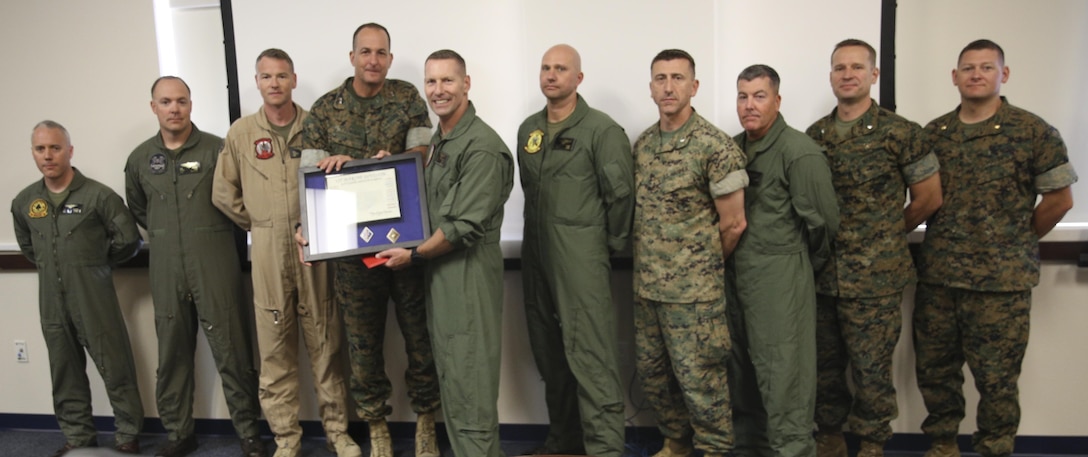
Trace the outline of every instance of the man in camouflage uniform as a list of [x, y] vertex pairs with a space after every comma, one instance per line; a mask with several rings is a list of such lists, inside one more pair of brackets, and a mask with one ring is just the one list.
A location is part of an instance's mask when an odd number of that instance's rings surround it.
[[737, 113], [745, 132], [733, 138], [746, 153], [750, 185], [744, 199], [749, 230], [741, 237], [727, 272], [730, 297], [730, 331], [734, 338], [730, 377], [739, 455], [776, 455], [780, 457], [812, 457], [816, 453], [812, 434], [816, 385], [815, 316], [816, 312], [814, 274], [827, 261], [839, 218], [831, 174], [821, 148], [802, 133], [788, 126], [780, 113], [779, 77], [773, 68], [755, 64], [742, 71], [737, 80]]
[[211, 203], [213, 174], [223, 143], [221, 138], [197, 129], [190, 119], [191, 101], [189, 88], [179, 77], [166, 76], [156, 80], [152, 87], [151, 107], [159, 122], [159, 133], [136, 147], [129, 157], [125, 167], [127, 201], [137, 222], [147, 230], [151, 245], [149, 270], [158, 342], [158, 360], [156, 399], [161, 418], [170, 440], [155, 456], [170, 457], [184, 456], [196, 450], [195, 423], [192, 415], [197, 327], [203, 329], [222, 381], [224, 394], [234, 427], [246, 457], [264, 456], [264, 448], [259, 436], [258, 378], [253, 359], [251, 326], [244, 298], [239, 261], [232, 231], [233, 223]]
[[[399, 272], [381, 268], [369, 269], [356, 257], [333, 261], [334, 291], [344, 318], [352, 370], [350, 389], [358, 414], [370, 424], [371, 456], [392, 456], [392, 445], [386, 421], [392, 409], [387, 403], [393, 389], [386, 373], [383, 350], [389, 297], [393, 299], [396, 318], [404, 337], [408, 360], [405, 378], [412, 409], [417, 413], [416, 456], [437, 456], [434, 428], [434, 413], [439, 406], [439, 391], [430, 341], [427, 331], [422, 266], [416, 266]], [[328, 172], [339, 169], [346, 161], [374, 157], [380, 153], [391, 154], [425, 151], [431, 126], [426, 107], [417, 90], [410, 82], [385, 78], [394, 55], [390, 52], [390, 38], [386, 29], [379, 24], [366, 23], [355, 30], [350, 58], [356, 74], [317, 100], [304, 124], [302, 148], [326, 151], [329, 155], [316, 165]]]
[[[43, 178], [24, 189], [12, 201], [11, 210], [16, 238], [21, 251], [38, 269], [40, 322], [48, 353], [56, 418], [67, 443], [53, 455], [60, 456], [75, 448], [98, 446], [92, 414], [90, 385], [86, 373], [86, 358], [89, 354], [103, 380], [114, 414], [116, 451], [136, 455], [141, 451], [137, 437], [142, 427], [144, 415], [129, 337], [114, 287], [112, 268], [136, 254], [142, 242], [135, 221], [122, 199], [111, 188], [86, 177], [70, 165], [73, 151], [68, 131], [58, 123], [46, 120], [37, 124], [32, 133], [32, 155]], [[14, 389], [5, 389], [11, 396]]]
[[257, 57], [255, 79], [263, 100], [260, 110], [235, 122], [226, 136], [224, 148], [218, 159], [213, 187], [213, 203], [252, 237], [252, 274], [258, 347], [261, 359], [260, 400], [277, 445], [275, 457], [297, 457], [300, 453], [301, 426], [298, 421], [299, 408], [298, 353], [300, 330], [310, 359], [322, 423], [329, 443], [339, 457], [361, 457], [361, 450], [347, 433], [348, 421], [342, 359], [342, 322], [337, 308], [329, 296], [330, 282], [326, 263], [303, 266], [295, 257], [294, 226], [299, 220], [298, 174], [302, 125], [308, 113], [292, 101], [292, 95], [297, 79], [290, 56], [280, 49], [267, 49]]
[[919, 260], [919, 283], [913, 319], [917, 379], [928, 413], [921, 430], [934, 440], [925, 457], [951, 457], [960, 455], [955, 439], [965, 412], [963, 364], [969, 364], [979, 395], [977, 430], [972, 439], [974, 450], [985, 457], [1011, 455], [1020, 417], [1017, 382], [1028, 340], [1031, 290], [1039, 281], [1039, 239], [1050, 231], [1073, 205], [1071, 186], [1077, 179], [1058, 131], [1036, 115], [1009, 104], [999, 91], [1010, 75], [1001, 47], [989, 40], [977, 40], [964, 47], [951, 76], [962, 97], [957, 109], [930, 122], [925, 128], [927, 142], [940, 159], [944, 204], [929, 221]]
[[[869, 92], [879, 76], [875, 50], [865, 41], [850, 39], [837, 43], [831, 57], [830, 85], [839, 103], [829, 115], [815, 122], [806, 133], [826, 150], [842, 218], [832, 246], [830, 260], [817, 277], [817, 353], [816, 440], [818, 457], [847, 457], [841, 426], [848, 423], [851, 432], [862, 438], [859, 457], [882, 457], [884, 443], [893, 435], [889, 422], [897, 416], [896, 394], [892, 379], [893, 354], [900, 334], [902, 291], [915, 277], [906, 235], [939, 208], [941, 196], [936, 156], [921, 146], [921, 127], [876, 104]], [[846, 376], [848, 364], [855, 391], [851, 397]], [[903, 207], [908, 188], [911, 196], [909, 205]]]
[[440, 375], [445, 423], [454, 455], [458, 457], [501, 457], [497, 403], [499, 386], [502, 332], [503, 284], [503, 259], [499, 244], [505, 203], [513, 186], [513, 157], [499, 136], [477, 116], [468, 96], [471, 83], [462, 57], [451, 49], [433, 52], [426, 60], [424, 85], [428, 102], [440, 120], [439, 127], [432, 137], [425, 175], [429, 219], [432, 235], [419, 246], [410, 250], [399, 248], [383, 251], [377, 256], [389, 258], [387, 267], [398, 270], [426, 263], [428, 324], [435, 343], [436, 364]]
[[634, 223], [634, 278], [637, 369], [647, 400], [656, 414], [659, 430], [666, 440], [663, 449], [654, 457], [683, 457], [693, 454], [692, 445], [710, 456], [724, 456], [732, 451], [734, 441], [726, 362], [730, 348], [724, 285], [724, 265], [745, 228], [744, 188], [748, 184], [744, 156], [728, 136], [696, 113], [689, 102], [698, 90], [694, 60], [686, 51], [671, 49], [656, 54], [651, 65], [651, 95], [659, 109], [659, 121], [643, 132], [635, 143], [636, 205]]
[[538, 454], [586, 453], [601, 457], [620, 457], [624, 448], [624, 405], [617, 346], [616, 309], [611, 299], [609, 255], [626, 247], [634, 203], [631, 145], [623, 129], [604, 113], [591, 108], [576, 90], [582, 79], [580, 55], [569, 45], [557, 45], [548, 50], [542, 58], [539, 82], [547, 101], [546, 108], [523, 121], [518, 134], [520, 176], [525, 196], [525, 231], [522, 260], [526, 316], [533, 355], [545, 384], [545, 397], [550, 420], [548, 437]]

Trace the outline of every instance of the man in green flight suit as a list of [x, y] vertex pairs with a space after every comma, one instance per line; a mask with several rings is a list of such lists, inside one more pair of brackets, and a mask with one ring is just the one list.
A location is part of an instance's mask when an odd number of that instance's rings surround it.
[[666, 49], [657, 54], [651, 62], [650, 92], [659, 112], [659, 120], [643, 132], [635, 143], [636, 208], [633, 227], [636, 360], [637, 372], [665, 443], [655, 457], [689, 457], [697, 447], [708, 457], [720, 457], [730, 453], [735, 446], [727, 375], [730, 338], [726, 323], [725, 264], [745, 228], [744, 189], [748, 184], [744, 155], [730, 137], [697, 113], [690, 104], [699, 87], [692, 55], [680, 49]]
[[154, 305], [159, 359], [156, 394], [158, 410], [170, 441], [154, 455], [165, 457], [185, 456], [198, 447], [194, 432], [193, 401], [197, 325], [204, 331], [221, 378], [226, 402], [245, 457], [265, 456], [265, 450], [259, 436], [258, 377], [254, 367], [251, 326], [243, 293], [240, 267], [233, 236], [233, 222], [212, 204], [213, 173], [223, 142], [221, 138], [198, 130], [190, 120], [191, 102], [189, 86], [179, 77], [165, 76], [156, 80], [152, 87], [151, 110], [158, 116], [160, 132], [135, 148], [125, 166], [127, 200], [136, 221], [148, 231], [150, 248], [149, 274]]
[[739, 242], [727, 272], [730, 297], [730, 330], [734, 339], [730, 375], [738, 455], [775, 455], [779, 457], [815, 457], [813, 432], [816, 383], [815, 317], [816, 313], [815, 274], [827, 261], [840, 217], [831, 175], [823, 149], [802, 133], [788, 126], [779, 111], [781, 100], [779, 93], [780, 78], [775, 70], [765, 65], [752, 65], [741, 72], [737, 81], [737, 113], [745, 132], [733, 137], [745, 152], [750, 183], [744, 202], [749, 227]]
[[[331, 261], [335, 299], [340, 307], [351, 360], [350, 393], [354, 400], [357, 414], [370, 425], [370, 457], [393, 457], [392, 443], [386, 419], [393, 409], [387, 403], [392, 393], [392, 385], [386, 373], [384, 347], [389, 298], [393, 300], [395, 316], [404, 339], [408, 362], [405, 380], [412, 410], [417, 414], [415, 454], [420, 457], [439, 457], [434, 429], [434, 414], [441, 402], [431, 343], [427, 330], [422, 265], [396, 272], [382, 268], [368, 269], [357, 256]], [[329, 155], [316, 164], [328, 173], [340, 169], [346, 161], [409, 152], [424, 153], [431, 127], [426, 105], [412, 83], [386, 77], [393, 58], [388, 30], [375, 22], [358, 26], [352, 38], [353, 47], [349, 57], [355, 71], [341, 86], [325, 94], [315, 102], [303, 126], [302, 149], [323, 151]]]
[[503, 259], [499, 244], [504, 205], [513, 186], [513, 157], [499, 136], [477, 116], [468, 95], [471, 83], [463, 58], [454, 51], [440, 49], [426, 59], [424, 85], [428, 103], [440, 120], [439, 127], [432, 138], [424, 176], [432, 235], [419, 246], [410, 250], [395, 247], [376, 256], [389, 258], [387, 267], [398, 270], [426, 262], [428, 326], [432, 337], [442, 393], [445, 424], [455, 457], [499, 457], [504, 455], [500, 448], [497, 407], [502, 333], [501, 320], [503, 301]]
[[[848, 457], [841, 426], [848, 423], [851, 432], [862, 439], [858, 457], [882, 457], [884, 444], [892, 435], [890, 421], [897, 416], [896, 392], [892, 380], [893, 353], [900, 336], [902, 290], [914, 280], [914, 270], [906, 236], [942, 204], [937, 157], [923, 146], [921, 126], [877, 105], [870, 96], [870, 89], [879, 76], [875, 49], [863, 40], [849, 39], [836, 44], [831, 57], [830, 83], [838, 102], [831, 114], [817, 121], [805, 132], [826, 150], [841, 213], [841, 222], [832, 245], [832, 256], [817, 278], [817, 353], [816, 440], [818, 457]], [[855, 392], [852, 396], [847, 383], [848, 365]], [[909, 204], [904, 202], [908, 189], [911, 197]]]
[[925, 457], [960, 457], [956, 440], [965, 411], [963, 364], [970, 368], [979, 397], [973, 447], [982, 457], [1006, 457], [1012, 454], [1020, 418], [1020, 408], [1017, 384], [1029, 337], [1032, 288], [1039, 283], [1039, 239], [1047, 234], [1074, 205], [1070, 186], [1078, 180], [1059, 132], [1038, 116], [1010, 104], [999, 92], [1010, 75], [1002, 48], [992, 41], [984, 39], [969, 43], [960, 53], [951, 79], [961, 95], [960, 106], [925, 126], [927, 144], [940, 159], [944, 204], [929, 221], [919, 257], [919, 283], [913, 317], [916, 377], [928, 414], [920, 428], [934, 442]]
[[122, 453], [139, 454], [140, 448], [137, 436], [142, 428], [144, 415], [128, 333], [114, 287], [111, 268], [137, 254], [141, 241], [135, 221], [121, 198], [111, 188], [86, 177], [70, 165], [73, 151], [68, 131], [58, 123], [47, 120], [37, 124], [32, 131], [32, 156], [44, 178], [20, 192], [11, 203], [14, 230], [21, 252], [37, 267], [39, 275], [39, 303], [42, 331], [48, 351], [56, 418], [67, 442], [53, 456], [59, 457], [76, 448], [97, 446], [96, 430], [92, 418], [90, 385], [86, 373], [86, 355], [90, 355], [103, 380], [115, 417], [115, 449]]
[[633, 162], [630, 143], [623, 129], [607, 115], [590, 107], [576, 90], [583, 78], [580, 55], [569, 45], [557, 45], [548, 50], [541, 60], [539, 84], [547, 100], [546, 109], [527, 118], [518, 129], [518, 161], [525, 202], [525, 224], [522, 253], [525, 310], [533, 355], [545, 384], [545, 396], [550, 422], [548, 438], [536, 454], [562, 454], [585, 453], [601, 457], [620, 457], [624, 448], [624, 405], [618, 358], [616, 316], [611, 294], [609, 255], [626, 247], [633, 210]]

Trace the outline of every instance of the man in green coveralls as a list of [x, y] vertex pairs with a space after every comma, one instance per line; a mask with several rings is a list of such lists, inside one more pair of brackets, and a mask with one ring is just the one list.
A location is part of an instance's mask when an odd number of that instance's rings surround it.
[[432, 137], [425, 172], [428, 212], [432, 235], [419, 246], [410, 250], [395, 247], [376, 256], [389, 258], [387, 267], [397, 270], [426, 263], [428, 326], [432, 335], [443, 400], [444, 420], [454, 454], [459, 457], [499, 457], [504, 455], [500, 448], [497, 406], [502, 335], [501, 320], [503, 301], [503, 259], [499, 244], [504, 205], [513, 186], [513, 157], [499, 136], [477, 116], [468, 95], [471, 83], [463, 58], [454, 51], [442, 50], [433, 53], [426, 59], [424, 85], [428, 103], [440, 120], [438, 129]]
[[292, 59], [285, 51], [273, 48], [264, 51], [257, 57], [255, 79], [263, 101], [259, 111], [235, 121], [226, 135], [224, 148], [218, 159], [213, 186], [213, 203], [237, 224], [250, 232], [255, 319], [259, 354], [261, 359], [259, 394], [262, 407], [276, 443], [275, 457], [298, 457], [301, 453], [302, 428], [299, 422], [299, 338], [303, 338], [313, 375], [319, 413], [329, 446], [340, 457], [361, 457], [362, 451], [348, 434], [348, 412], [344, 380], [342, 318], [330, 296], [331, 280], [325, 262], [307, 266], [296, 261], [293, 235], [300, 216], [298, 171], [301, 161], [302, 124], [308, 113], [291, 99], [297, 80]]
[[86, 357], [89, 353], [104, 382], [115, 417], [115, 449], [121, 453], [138, 454], [140, 449], [137, 437], [142, 427], [144, 415], [129, 338], [114, 286], [111, 268], [137, 254], [141, 241], [135, 222], [121, 198], [107, 186], [88, 178], [71, 166], [73, 149], [67, 130], [58, 123], [46, 120], [36, 125], [32, 133], [32, 155], [43, 178], [20, 192], [11, 203], [16, 238], [21, 251], [38, 268], [40, 321], [48, 352], [56, 417], [67, 442], [53, 456], [62, 456], [71, 449], [97, 446], [96, 430], [92, 418], [90, 385], [86, 373]]
[[[830, 260], [817, 277], [817, 353], [816, 440], [818, 457], [848, 457], [841, 426], [848, 423], [851, 432], [861, 438], [860, 457], [882, 457], [883, 446], [893, 433], [889, 422], [897, 416], [896, 394], [892, 379], [893, 352], [900, 336], [902, 292], [915, 276], [906, 235], [932, 214], [942, 203], [937, 157], [922, 144], [921, 127], [876, 104], [869, 92], [879, 76], [875, 49], [862, 40], [848, 39], [837, 44], [831, 56], [830, 84], [838, 102], [832, 113], [811, 125], [806, 133], [826, 149], [842, 220], [833, 242]], [[847, 386], [847, 365], [855, 388], [853, 396]], [[912, 198], [904, 208], [907, 190]]]
[[170, 439], [155, 456], [174, 457], [187, 455], [198, 447], [192, 417], [197, 326], [204, 332], [221, 378], [226, 402], [244, 453], [248, 457], [265, 456], [258, 428], [260, 412], [257, 395], [257, 373], [254, 367], [251, 327], [243, 294], [239, 261], [235, 248], [232, 222], [212, 204], [213, 173], [223, 142], [219, 137], [199, 130], [190, 120], [191, 104], [189, 87], [179, 77], [165, 76], [156, 80], [152, 87], [151, 111], [158, 117], [160, 132], [135, 148], [125, 166], [127, 200], [136, 221], [148, 231], [150, 246], [150, 284], [154, 303], [159, 362], [156, 395], [159, 414]]
[[[427, 330], [422, 265], [395, 272], [381, 268], [369, 269], [356, 257], [332, 261], [334, 293], [343, 317], [351, 361], [350, 393], [355, 402], [357, 414], [370, 425], [370, 457], [392, 457], [392, 443], [386, 420], [392, 409], [387, 403], [393, 391], [384, 362], [384, 344], [389, 297], [393, 298], [395, 315], [405, 341], [408, 363], [405, 379], [412, 410], [417, 414], [415, 454], [420, 457], [438, 457], [433, 415], [441, 403], [431, 344]], [[431, 125], [425, 104], [411, 83], [385, 77], [393, 60], [388, 31], [380, 24], [368, 23], [358, 27], [353, 35], [353, 47], [348, 56], [356, 72], [341, 86], [325, 94], [314, 103], [303, 128], [302, 148], [325, 151], [328, 155], [316, 165], [328, 172], [340, 169], [347, 161], [391, 154], [425, 151]]]
[[934, 441], [925, 457], [959, 457], [956, 439], [965, 411], [963, 364], [969, 365], [979, 396], [976, 432], [972, 439], [974, 451], [985, 457], [1003, 457], [1012, 454], [1020, 416], [1017, 382], [1028, 341], [1032, 289], [1039, 281], [1039, 239], [1048, 233], [1074, 205], [1070, 186], [1078, 180], [1059, 132], [1034, 114], [1009, 104], [999, 91], [1010, 75], [1002, 48], [990, 40], [976, 40], [962, 49], [951, 79], [961, 94], [961, 104], [954, 110], [926, 124], [926, 140], [940, 160], [944, 205], [929, 221], [919, 260], [919, 282], [913, 319], [917, 379], [928, 413], [921, 430]]
[[694, 59], [685, 51], [670, 48], [657, 54], [651, 62], [650, 93], [659, 111], [659, 120], [643, 132], [635, 143], [636, 208], [633, 227], [636, 359], [637, 373], [666, 443], [654, 457], [687, 457], [693, 454], [693, 444], [707, 456], [724, 456], [733, 450], [734, 439], [727, 373], [730, 339], [726, 322], [725, 265], [745, 228], [744, 189], [748, 184], [744, 155], [730, 137], [695, 112], [690, 102], [698, 90]]
[[616, 316], [610, 289], [611, 254], [626, 247], [634, 204], [633, 167], [630, 143], [623, 129], [607, 115], [590, 107], [576, 90], [583, 78], [579, 53], [569, 45], [557, 45], [548, 50], [541, 60], [539, 84], [547, 100], [545, 109], [527, 118], [518, 129], [518, 161], [525, 202], [525, 221], [522, 265], [525, 310], [534, 359], [545, 383], [545, 396], [550, 422], [548, 438], [536, 454], [586, 454], [602, 457], [620, 457], [624, 448], [624, 405], [618, 358]]
[[806, 135], [788, 126], [780, 113], [779, 75], [766, 65], [752, 65], [740, 73], [737, 82], [737, 114], [745, 132], [734, 138], [746, 154], [750, 184], [744, 199], [749, 228], [739, 241], [728, 272], [731, 331], [734, 339], [730, 376], [739, 455], [775, 455], [779, 457], [815, 457], [813, 431], [816, 384], [815, 293], [814, 276], [827, 260], [839, 219], [835, 192], [826, 159], [821, 148]]

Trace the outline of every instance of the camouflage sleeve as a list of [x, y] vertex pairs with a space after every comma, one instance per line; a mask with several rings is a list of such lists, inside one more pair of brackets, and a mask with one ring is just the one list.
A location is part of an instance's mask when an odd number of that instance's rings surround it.
[[939, 172], [939, 162], [935, 153], [930, 152], [918, 160], [900, 167], [901, 173], [904, 180], [908, 185], [912, 185], [922, 181]]
[[1044, 193], [1066, 187], [1076, 182], [1078, 178], [1069, 161], [1067, 148], [1058, 130], [1052, 126], [1044, 124], [1043, 129], [1036, 137], [1033, 146], [1032, 166], [1034, 174], [1034, 183], [1036, 192]]
[[323, 99], [319, 99], [312, 107], [309, 115], [303, 120], [301, 149], [315, 149], [328, 151], [328, 141], [325, 128], [328, 122], [327, 109]]
[[405, 150], [428, 145], [431, 135], [432, 124], [428, 112], [426, 104], [417, 90], [412, 92], [412, 95], [408, 102], [409, 127], [405, 144]]
[[746, 169], [746, 156], [732, 139], [722, 134], [719, 138], [714, 138], [714, 151], [707, 160], [706, 171], [711, 193], [714, 198], [733, 192], [748, 185], [747, 173], [735, 173]]

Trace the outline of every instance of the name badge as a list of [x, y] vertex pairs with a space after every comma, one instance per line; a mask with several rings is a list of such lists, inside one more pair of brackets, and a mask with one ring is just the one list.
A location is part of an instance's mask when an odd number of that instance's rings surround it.
[[575, 143], [575, 140], [572, 138], [558, 138], [555, 142], [557, 149], [568, 151], [572, 151]]
[[65, 204], [61, 210], [62, 215], [77, 215], [83, 213], [83, 204]]

